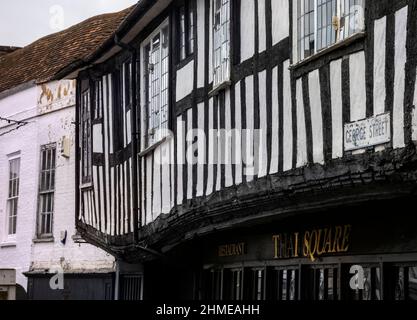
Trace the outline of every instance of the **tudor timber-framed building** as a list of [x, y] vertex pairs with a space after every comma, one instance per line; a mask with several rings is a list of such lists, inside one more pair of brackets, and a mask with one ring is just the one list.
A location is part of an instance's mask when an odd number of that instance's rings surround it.
[[[411, 208], [416, 204], [416, 135], [417, 0], [380, 1], [239, 0], [141, 0], [113, 37], [88, 60], [63, 70], [61, 76], [78, 79], [77, 126], [78, 155], [76, 223], [82, 236], [115, 255], [123, 265], [129, 264], [133, 272], [121, 280], [120, 298], [241, 299], [313, 300], [350, 299], [416, 299], [417, 217]], [[360, 272], [351, 287], [351, 267]]]

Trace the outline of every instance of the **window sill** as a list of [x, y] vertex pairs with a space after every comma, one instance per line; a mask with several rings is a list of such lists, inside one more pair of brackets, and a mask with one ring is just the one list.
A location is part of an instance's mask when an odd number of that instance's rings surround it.
[[0, 248], [8, 248], [17, 247], [17, 242], [15, 241], [5, 241], [7, 242], [0, 243]]
[[149, 147], [147, 148], [143, 151], [139, 153], [139, 157], [142, 158], [146, 156], [150, 153], [156, 149], [164, 143], [169, 139], [169, 136], [167, 136], [156, 142]]
[[212, 97], [218, 94], [218, 92], [224, 89], [225, 89], [229, 88], [232, 84], [233, 83], [229, 80], [225, 81], [223, 81], [223, 82], [215, 86], [208, 94], [209, 97]]
[[55, 241], [53, 236], [48, 238], [39, 238], [33, 239], [33, 243], [37, 244], [42, 243], [53, 243]]
[[326, 48], [316, 53], [315, 54], [296, 63], [291, 65], [289, 68], [290, 70], [294, 70], [299, 68], [310, 63], [319, 59], [330, 52], [349, 45], [357, 41], [366, 37], [366, 33], [364, 32], [359, 32]]

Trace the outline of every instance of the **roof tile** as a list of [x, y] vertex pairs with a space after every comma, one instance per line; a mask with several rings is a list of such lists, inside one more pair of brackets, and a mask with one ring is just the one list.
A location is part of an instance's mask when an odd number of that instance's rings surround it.
[[3, 56], [0, 56], [0, 92], [8, 90], [20, 85], [31, 81], [40, 82], [45, 82], [50, 80], [61, 70], [65, 67], [77, 61], [83, 60], [99, 48], [101, 44], [109, 38], [132, 10], [134, 6], [119, 12], [100, 15], [91, 18], [60, 32], [46, 36], [23, 48]]

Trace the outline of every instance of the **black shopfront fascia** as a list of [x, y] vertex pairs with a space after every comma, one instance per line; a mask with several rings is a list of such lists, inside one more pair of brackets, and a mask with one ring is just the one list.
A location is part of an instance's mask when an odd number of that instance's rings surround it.
[[[384, 300], [417, 300], [417, 218], [406, 210], [399, 210], [399, 202], [395, 201], [365, 203], [359, 206], [335, 208], [326, 212], [318, 212], [298, 215], [292, 219], [263, 222], [208, 237], [202, 241], [203, 266], [199, 276], [200, 281], [195, 296], [202, 299], [213, 300]], [[315, 238], [320, 234], [320, 244], [316, 249], [313, 257], [304, 243], [306, 232], [310, 237], [310, 248], [314, 247]], [[346, 226], [348, 233], [345, 244], [342, 245], [344, 236], [335, 235], [337, 228], [342, 231]], [[364, 281], [355, 281], [352, 267], [359, 269]], [[287, 239], [277, 246], [276, 236]], [[325, 236], [329, 240], [325, 249]], [[358, 287], [359, 283], [363, 283], [363, 289]], [[297, 241], [298, 249], [293, 248]]]

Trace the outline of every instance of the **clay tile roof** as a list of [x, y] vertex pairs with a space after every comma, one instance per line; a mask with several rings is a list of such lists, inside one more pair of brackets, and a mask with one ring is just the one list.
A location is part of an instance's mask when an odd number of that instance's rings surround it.
[[100, 15], [88, 19], [67, 29], [57, 33], [46, 36], [23, 48], [2, 56], [0, 56], [0, 93], [26, 83], [33, 81], [37, 83], [47, 82], [53, 78], [55, 74], [65, 67], [78, 61], [82, 61], [99, 48], [117, 29], [134, 7], [133, 6], [120, 12]]

